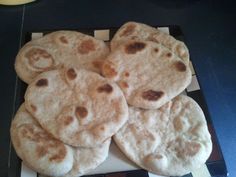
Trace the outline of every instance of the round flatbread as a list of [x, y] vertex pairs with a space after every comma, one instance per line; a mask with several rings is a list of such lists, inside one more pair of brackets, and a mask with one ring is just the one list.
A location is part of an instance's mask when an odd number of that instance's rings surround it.
[[181, 176], [190, 172], [194, 169], [196, 169], [206, 162], [212, 150], [212, 146], [211, 137], [208, 131], [206, 121], [203, 113], [201, 109], [195, 101], [189, 97], [185, 96], [178, 96], [160, 108], [155, 110], [147, 110], [131, 107], [129, 109], [129, 118], [127, 122], [118, 132], [114, 137], [115, 142], [126, 155], [129, 158], [139, 166], [149, 171], [160, 175], [169, 176]]
[[122, 45], [110, 54], [104, 62], [102, 69], [102, 74], [106, 77], [113, 81], [117, 82], [123, 91], [128, 103], [133, 106], [142, 108], [151, 109], [155, 109], [160, 107], [173, 98], [179, 94], [190, 84], [191, 80], [191, 71], [188, 65], [187, 65], [167, 48], [159, 44], [149, 41], [141, 41], [131, 40], [126, 43]]
[[15, 65], [15, 69], [19, 77], [25, 82], [29, 84], [37, 75], [45, 71], [51, 70], [63, 66], [70, 66], [88, 69], [99, 73], [102, 62], [109, 52], [109, 48], [102, 40], [98, 40], [90, 36], [74, 31], [58, 31], [48, 34], [41, 38], [33, 40], [27, 43], [19, 52], [16, 58]]
[[176, 39], [172, 36], [161, 31], [156, 28], [154, 28], [145, 24], [134, 22], [127, 22], [117, 31], [111, 42], [111, 49], [112, 51], [116, 49], [119, 45], [124, 43], [125, 41], [133, 39], [140, 40], [144, 40], [151, 41], [159, 43], [163, 45], [169, 49], [176, 55], [180, 58], [187, 64], [189, 63], [189, 53], [188, 49], [184, 43]]
[[41, 73], [28, 87], [25, 94], [25, 105], [27, 110], [35, 117], [42, 127], [58, 139], [59, 139], [65, 143], [73, 146], [94, 147], [100, 144], [108, 138], [109, 138], [119, 130], [127, 120], [128, 116], [128, 107], [124, 95], [118, 86], [114, 83], [109, 81], [98, 74], [84, 69], [66, 68]]
[[34, 170], [45, 175], [54, 176], [80, 176], [95, 168], [100, 164], [107, 158], [109, 150], [110, 139], [106, 140], [103, 144], [95, 148], [76, 148], [66, 145], [60, 141], [54, 138], [44, 130], [30, 114], [26, 110], [23, 103], [17, 112], [13, 121], [12, 121], [10, 133], [11, 133], [11, 139], [17, 154], [21, 158], [25, 164]]

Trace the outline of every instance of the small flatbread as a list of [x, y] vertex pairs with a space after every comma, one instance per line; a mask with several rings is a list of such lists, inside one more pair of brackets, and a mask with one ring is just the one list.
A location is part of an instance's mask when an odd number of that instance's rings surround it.
[[23, 161], [26, 165], [38, 172], [45, 175], [54, 176], [80, 176], [95, 168], [103, 162], [107, 158], [110, 144], [110, 139], [109, 139], [99, 146], [95, 148], [76, 148], [66, 145], [59, 140], [55, 139], [42, 128], [26, 110], [24, 104], [19, 108], [11, 125], [11, 139], [17, 154]]
[[189, 63], [189, 53], [188, 49], [184, 43], [176, 39], [172, 36], [152, 27], [145, 24], [134, 22], [128, 22], [121, 26], [121, 27], [117, 32], [113, 38], [111, 42], [111, 49], [112, 51], [116, 49], [119, 45], [123, 44], [125, 41], [133, 39], [138, 40], [144, 40], [156, 42], [161, 44], [169, 49], [176, 55], [180, 58], [187, 64]]
[[98, 40], [90, 36], [74, 31], [58, 31], [48, 34], [41, 38], [33, 40], [27, 43], [19, 52], [16, 58], [15, 65], [15, 69], [19, 77], [25, 82], [29, 84], [37, 75], [45, 71], [51, 70], [63, 66], [70, 66], [88, 69], [99, 73], [102, 62], [109, 52], [109, 48], [102, 40]]
[[59, 139], [65, 143], [73, 146], [94, 147], [100, 144], [117, 132], [124, 124], [127, 120], [128, 116], [128, 107], [124, 95], [118, 86], [114, 83], [109, 81], [98, 74], [84, 69], [66, 68], [59, 69], [46, 72], [39, 75], [28, 87], [25, 94], [25, 105], [27, 110], [35, 117], [42, 127], [56, 138]]
[[127, 122], [118, 132], [114, 137], [115, 142], [126, 155], [131, 160], [141, 167], [149, 171], [160, 175], [169, 176], [181, 176], [190, 172], [194, 169], [196, 169], [206, 162], [212, 150], [212, 146], [211, 137], [208, 131], [206, 121], [203, 113], [201, 109], [195, 101], [189, 97], [185, 96], [178, 96], [160, 108], [155, 110], [147, 110], [131, 107], [129, 109], [129, 118]]
[[148, 109], [155, 109], [160, 107], [173, 98], [179, 94], [190, 84], [191, 80], [191, 71], [188, 65], [187, 65], [167, 48], [157, 43], [149, 41], [144, 41], [130, 40], [112, 52], [110, 54], [104, 62], [102, 69], [102, 74], [106, 77], [113, 81], [117, 82], [124, 94], [128, 103], [133, 106]]

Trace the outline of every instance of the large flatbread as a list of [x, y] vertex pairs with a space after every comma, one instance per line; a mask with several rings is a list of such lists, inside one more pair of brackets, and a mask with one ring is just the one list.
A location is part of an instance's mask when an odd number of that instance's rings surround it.
[[94, 147], [100, 144], [117, 132], [127, 120], [128, 116], [128, 107], [124, 95], [118, 86], [114, 83], [109, 81], [98, 74], [84, 69], [66, 68], [54, 70], [40, 74], [28, 87], [25, 94], [25, 105], [27, 110], [35, 117], [42, 127], [58, 139], [59, 139], [65, 143], [73, 146]]
[[189, 97], [185, 96], [178, 96], [160, 108], [155, 110], [147, 110], [131, 107], [129, 109], [129, 118], [127, 122], [114, 137], [115, 142], [126, 155], [128, 157], [139, 166], [147, 170], [160, 175], [169, 176], [181, 176], [188, 173], [204, 164], [208, 158], [212, 150], [212, 146], [211, 137], [208, 131], [206, 121], [203, 113], [201, 109], [195, 101]]
[[124, 43], [125, 41], [133, 39], [153, 41], [159, 43], [163, 45], [169, 49], [176, 55], [180, 58], [187, 64], [188, 64], [189, 60], [189, 53], [188, 49], [184, 43], [176, 39], [172, 36], [157, 29], [152, 27], [145, 24], [134, 22], [128, 22], [121, 26], [121, 27], [117, 32], [113, 38], [111, 42], [111, 50], [115, 50], [118, 46]]
[[24, 103], [19, 109], [15, 116], [11, 126], [11, 139], [18, 156], [22, 159], [25, 164], [36, 171], [45, 175], [54, 176], [80, 176], [90, 171], [95, 168], [99, 165], [107, 158], [110, 144], [110, 139], [106, 140], [103, 144], [95, 148], [76, 148], [66, 145], [60, 141], [54, 138], [44, 130], [30, 114], [26, 111]]
[[113, 81], [117, 82], [123, 91], [128, 103], [133, 106], [142, 108], [151, 109], [155, 109], [160, 107], [173, 98], [179, 94], [190, 84], [191, 80], [191, 72], [189, 66], [187, 65], [167, 48], [159, 44], [149, 41], [144, 41], [130, 40], [112, 52], [110, 54], [105, 61], [102, 68], [102, 74], [106, 77]]
[[109, 52], [109, 48], [102, 40], [98, 40], [90, 36], [74, 31], [57, 31], [52, 33], [48, 34], [41, 38], [33, 40], [27, 43], [19, 52], [16, 58], [15, 64], [15, 68], [18, 75], [24, 82], [29, 83], [39, 74], [45, 71], [51, 70], [63, 66], [70, 66], [88, 69], [99, 73], [101, 64], [104, 59]]

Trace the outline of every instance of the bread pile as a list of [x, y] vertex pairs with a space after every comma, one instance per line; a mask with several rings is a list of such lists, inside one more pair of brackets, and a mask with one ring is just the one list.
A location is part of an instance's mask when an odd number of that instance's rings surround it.
[[189, 51], [183, 42], [177, 40], [171, 36], [145, 24], [133, 22], [128, 22], [119, 29], [111, 41], [109, 47], [102, 41], [81, 33], [73, 31], [59, 31], [51, 33], [41, 38], [28, 42], [19, 52], [16, 58], [15, 67], [18, 76], [29, 85], [25, 94], [25, 101], [17, 112], [11, 126], [11, 136], [12, 142], [19, 157], [30, 167], [40, 173], [52, 176], [80, 176], [99, 166], [107, 158], [112, 137], [119, 148], [128, 158], [142, 168], [160, 175], [178, 176], [186, 174], [199, 167], [208, 159], [212, 149], [211, 137], [208, 131], [204, 115], [198, 104], [188, 96], [180, 95], [191, 82], [191, 71], [189, 65]]

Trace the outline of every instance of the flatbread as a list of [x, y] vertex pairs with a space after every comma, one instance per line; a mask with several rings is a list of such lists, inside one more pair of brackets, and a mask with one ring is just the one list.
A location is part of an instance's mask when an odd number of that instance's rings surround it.
[[25, 105], [27, 110], [35, 117], [42, 127], [56, 138], [59, 139], [65, 143], [73, 146], [94, 147], [100, 144], [117, 132], [124, 124], [127, 120], [128, 116], [128, 107], [124, 95], [118, 86], [114, 83], [109, 81], [98, 74], [84, 69], [66, 68], [59, 69], [46, 72], [39, 75], [28, 87], [25, 94]]
[[20, 50], [16, 58], [15, 65], [15, 69], [19, 77], [25, 82], [29, 84], [37, 75], [45, 71], [51, 70], [63, 66], [70, 66], [88, 69], [99, 73], [102, 62], [109, 52], [108, 46], [101, 40], [96, 39], [90, 36], [74, 31], [57, 31], [46, 35], [44, 37], [30, 41], [24, 46]]
[[13, 121], [11, 125], [11, 139], [17, 154], [23, 161], [28, 166], [34, 170], [42, 174], [52, 176], [80, 176], [95, 168], [100, 164], [107, 158], [110, 144], [110, 138], [98, 147], [94, 148], [76, 148], [66, 145], [60, 141], [54, 138], [44, 130], [30, 114], [26, 110], [23, 103], [17, 112]]
[[116, 143], [126, 155], [131, 160], [141, 167], [149, 171], [160, 175], [169, 176], [181, 176], [190, 172], [194, 169], [196, 169], [206, 162], [212, 150], [212, 146], [211, 137], [208, 131], [206, 121], [203, 113], [201, 109], [195, 101], [189, 97], [181, 95], [175, 98], [160, 108], [155, 110], [146, 110], [138, 108], [129, 107], [129, 118], [126, 124], [115, 134], [114, 139]]
[[160, 107], [173, 98], [179, 94], [190, 84], [191, 80], [191, 71], [188, 65], [187, 65], [167, 48], [159, 44], [149, 41], [144, 41], [130, 40], [112, 52], [110, 54], [104, 62], [102, 69], [102, 74], [109, 79], [118, 83], [124, 94], [128, 103], [133, 106], [148, 109], [155, 109]]
[[111, 51], [115, 50], [118, 46], [122, 44], [126, 41], [131, 39], [142, 40], [146, 40], [156, 42], [161, 44], [169, 49], [176, 55], [180, 58], [187, 64], [189, 63], [189, 53], [188, 49], [184, 43], [176, 39], [172, 36], [152, 27], [145, 24], [134, 22], [128, 22], [123, 25], [120, 28], [116, 33], [111, 42]]

